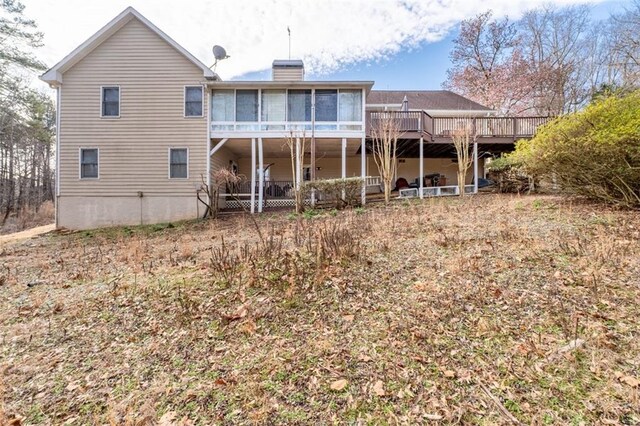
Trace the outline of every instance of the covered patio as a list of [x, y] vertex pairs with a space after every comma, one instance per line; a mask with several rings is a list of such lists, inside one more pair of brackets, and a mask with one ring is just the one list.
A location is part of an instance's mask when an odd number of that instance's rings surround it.
[[[312, 180], [360, 177], [365, 183], [362, 190], [361, 202], [365, 204], [367, 193], [379, 193], [381, 182], [373, 158], [360, 148], [364, 142], [363, 138], [324, 138], [316, 137], [314, 142], [310, 137], [296, 136], [285, 138], [231, 138], [212, 140], [210, 154], [210, 174], [220, 168], [225, 167], [244, 177], [243, 182], [231, 188], [227, 187], [220, 190], [220, 207], [226, 209], [245, 208], [252, 212], [261, 212], [268, 208], [287, 207], [294, 206], [294, 191], [296, 186]], [[315, 197], [308, 200], [309, 204], [321, 204], [326, 200], [322, 194], [316, 192]], [[304, 147], [303, 164], [298, 164], [296, 152], [302, 152]], [[290, 143], [294, 153], [292, 158]]]

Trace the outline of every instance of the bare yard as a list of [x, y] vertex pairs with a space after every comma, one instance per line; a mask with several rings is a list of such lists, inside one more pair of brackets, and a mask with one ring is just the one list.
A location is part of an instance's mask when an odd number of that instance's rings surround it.
[[472, 198], [426, 200], [297, 218], [284, 213], [256, 217], [234, 216], [215, 221], [105, 230], [45, 236], [0, 247], [0, 359], [1, 377], [0, 423], [31, 424], [416, 424], [435, 423], [514, 424], [636, 424], [640, 423], [640, 216], [550, 197], [477, 196]]

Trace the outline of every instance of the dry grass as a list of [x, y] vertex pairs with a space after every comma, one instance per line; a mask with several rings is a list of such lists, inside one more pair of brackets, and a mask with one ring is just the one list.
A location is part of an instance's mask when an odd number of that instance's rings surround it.
[[640, 329], [640, 220], [637, 215], [546, 197], [477, 196], [465, 200], [439, 199], [293, 219], [283, 213], [258, 217], [263, 239], [257, 237], [252, 220], [239, 216], [208, 222], [105, 230], [49, 237], [0, 248], [1, 384], [4, 420], [19, 417], [27, 424], [382, 424], [463, 423], [486, 424], [637, 424], [640, 420]]

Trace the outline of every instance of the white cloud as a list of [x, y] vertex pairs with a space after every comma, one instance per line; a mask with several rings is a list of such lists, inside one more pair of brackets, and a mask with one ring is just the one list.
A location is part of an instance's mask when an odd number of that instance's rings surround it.
[[[287, 25], [292, 30], [292, 57], [304, 59], [308, 72], [319, 74], [328, 73], [360, 61], [373, 61], [416, 46], [422, 43], [440, 40], [461, 20], [488, 9], [493, 9], [497, 17], [506, 14], [515, 18], [527, 10], [543, 4], [549, 4], [549, 0], [405, 0], [308, 0], [217, 0], [199, 1], [193, 0], [171, 1], [147, 0], [23, 0], [27, 6], [26, 13], [37, 21], [45, 36], [45, 47], [39, 52], [48, 65], [53, 65], [129, 5], [134, 7], [169, 35], [208, 65], [213, 62], [211, 47], [215, 43], [224, 46], [231, 58], [219, 64], [217, 71], [226, 80], [246, 73], [269, 68], [273, 59], [288, 58]], [[553, 0], [557, 5], [585, 3], [579, 0]]]

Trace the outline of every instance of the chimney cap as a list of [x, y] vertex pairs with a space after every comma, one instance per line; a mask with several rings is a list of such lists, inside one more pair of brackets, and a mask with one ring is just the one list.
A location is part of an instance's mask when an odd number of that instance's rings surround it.
[[272, 64], [273, 69], [274, 68], [304, 68], [304, 66], [303, 61], [298, 59], [294, 60], [289, 59], [291, 60], [274, 60]]

